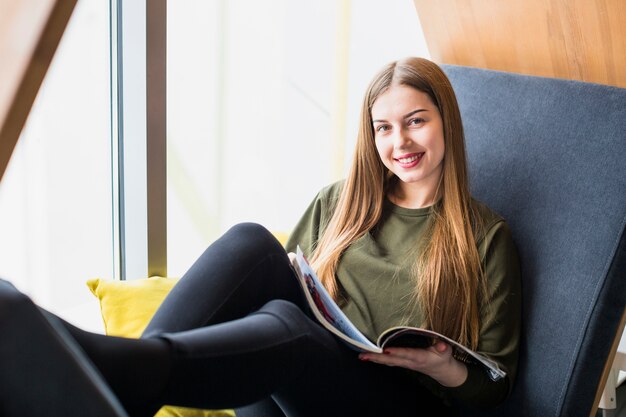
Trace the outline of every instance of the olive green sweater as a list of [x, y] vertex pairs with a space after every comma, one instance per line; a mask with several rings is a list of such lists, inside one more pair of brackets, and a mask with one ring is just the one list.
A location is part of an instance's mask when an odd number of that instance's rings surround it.
[[[419, 309], [412, 307], [411, 298], [415, 285], [409, 274], [417, 254], [416, 245], [425, 236], [433, 207], [414, 209], [403, 208], [386, 201], [382, 218], [378, 225], [352, 244], [342, 255], [336, 274], [342, 294], [341, 308], [354, 324], [373, 342], [387, 328], [399, 325], [421, 326], [423, 321]], [[487, 282], [488, 301], [481, 304], [480, 338], [477, 351], [498, 362], [507, 373], [507, 377], [495, 382], [490, 379], [485, 371], [477, 365], [468, 365], [468, 379], [459, 387], [451, 388], [444, 387], [422, 374], [414, 372], [416, 378], [431, 390], [445, 399], [453, 398], [472, 406], [489, 407], [498, 404], [508, 395], [516, 372], [519, 336], [521, 295], [519, 262], [509, 228], [502, 218], [482, 204], [478, 204], [484, 232], [477, 237], [477, 244]], [[300, 246], [306, 256], [310, 256], [333, 212], [343, 185], [341, 180], [320, 191], [291, 234], [286, 246], [288, 251], [295, 251], [296, 245]]]

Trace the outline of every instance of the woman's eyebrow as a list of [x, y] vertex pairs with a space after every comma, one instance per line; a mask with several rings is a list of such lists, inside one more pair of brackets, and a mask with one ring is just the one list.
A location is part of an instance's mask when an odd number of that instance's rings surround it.
[[[414, 115], [415, 114], [428, 111], [427, 109], [417, 109], [408, 113], [401, 118], [406, 119]], [[375, 119], [377, 120], [373, 120], [372, 123], [382, 122], [386, 122], [386, 120], [382, 119]]]
[[427, 111], [427, 109], [417, 109], [403, 116], [403, 119], [406, 119], [418, 113]]

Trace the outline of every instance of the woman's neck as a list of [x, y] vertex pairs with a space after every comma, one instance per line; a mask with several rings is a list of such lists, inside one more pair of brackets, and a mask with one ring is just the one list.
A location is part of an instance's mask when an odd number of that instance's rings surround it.
[[437, 189], [432, 190], [422, 187], [412, 186], [409, 184], [398, 181], [391, 189], [387, 197], [394, 204], [401, 207], [413, 209], [427, 207], [433, 205], [437, 199]]

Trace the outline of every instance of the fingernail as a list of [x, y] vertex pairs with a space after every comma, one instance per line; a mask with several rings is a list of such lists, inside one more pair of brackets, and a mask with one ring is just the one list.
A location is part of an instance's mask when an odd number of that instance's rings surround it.
[[360, 356], [359, 357], [360, 360], [366, 362], [370, 360], [366, 357]]

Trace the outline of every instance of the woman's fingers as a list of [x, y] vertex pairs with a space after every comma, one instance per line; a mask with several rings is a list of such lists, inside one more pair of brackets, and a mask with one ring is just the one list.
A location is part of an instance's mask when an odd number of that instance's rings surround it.
[[426, 349], [414, 348], [402, 348], [398, 347], [390, 348], [386, 348], [382, 354], [372, 353], [363, 353], [358, 356], [362, 361], [369, 361], [388, 366], [398, 366], [417, 371], [424, 372], [447, 361], [451, 351], [450, 346], [443, 342], [437, 342], [436, 344]]

